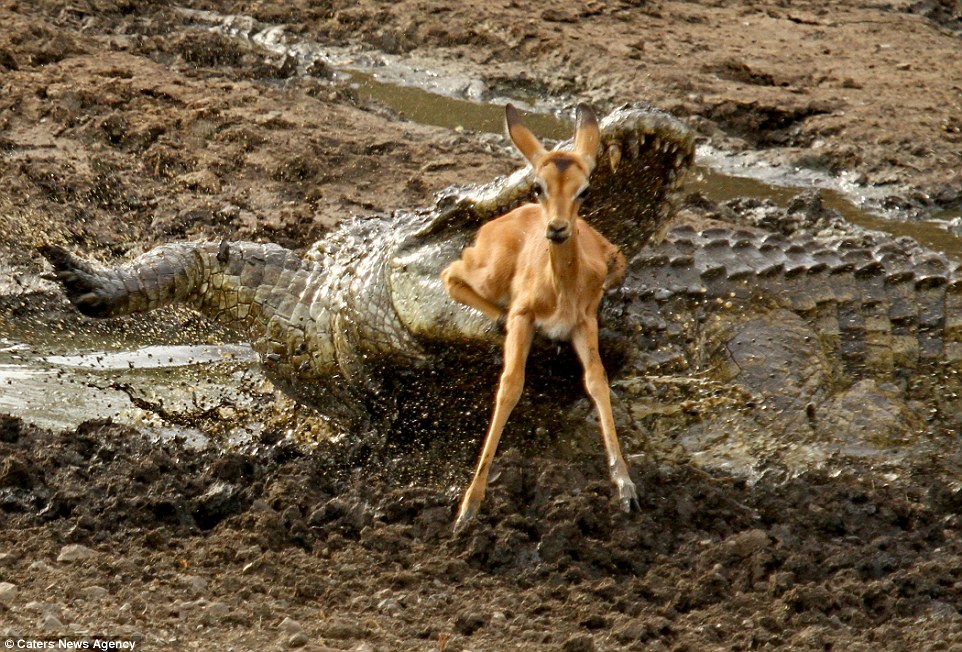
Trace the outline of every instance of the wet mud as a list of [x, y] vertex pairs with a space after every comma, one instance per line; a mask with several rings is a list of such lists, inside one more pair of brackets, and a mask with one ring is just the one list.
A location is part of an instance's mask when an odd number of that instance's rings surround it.
[[[156, 649], [193, 639], [246, 649], [284, 649], [301, 632], [320, 649], [507, 649], [792, 649], [954, 649], [962, 643], [962, 542], [959, 537], [958, 452], [885, 468], [854, 464], [831, 473], [817, 469], [792, 476], [772, 467], [753, 483], [691, 467], [633, 459], [633, 474], [643, 488], [640, 513], [625, 515], [613, 510], [602, 464], [589, 459], [572, 462], [506, 450], [479, 522], [466, 536], [452, 537], [453, 493], [435, 485], [397, 486], [390, 481], [390, 463], [356, 459], [356, 451], [326, 443], [310, 450], [285, 442], [251, 445], [228, 453], [218, 447], [192, 451], [179, 442], [159, 443], [130, 428], [88, 421], [68, 436], [58, 436], [8, 418], [2, 422], [0, 503], [6, 526], [1, 535], [4, 577], [18, 580], [20, 595], [4, 609], [16, 631], [33, 631], [45, 608], [53, 609], [64, 626], [139, 638]], [[57, 561], [65, 547], [77, 543], [93, 550], [89, 560]]]
[[[453, 183], [484, 182], [519, 164], [500, 136], [412, 121], [330, 61], [304, 67], [275, 51], [214, 31], [167, 3], [42, 0], [0, 6], [0, 373], [28, 358], [52, 364], [50, 392], [32, 400], [58, 401], [57, 382], [110, 387], [117, 404], [79, 413], [68, 428], [0, 414], [0, 637], [98, 634], [135, 640], [145, 649], [328, 650], [962, 650], [962, 463], [957, 432], [904, 455], [831, 456], [806, 466], [761, 459], [749, 472], [698, 463], [676, 446], [646, 440], [658, 427], [623, 432], [642, 509], [625, 515], [615, 508], [594, 426], [559, 433], [532, 425], [507, 434], [478, 523], [458, 538], [451, 533], [456, 504], [475, 457], [486, 414], [473, 414], [449, 437], [387, 439], [375, 432], [332, 435], [322, 418], [273, 390], [249, 363], [234, 360], [215, 373], [200, 363], [124, 375], [125, 355], [144, 346], [237, 345], [236, 336], [175, 310], [135, 319], [97, 322], [77, 316], [61, 297], [33, 247], [51, 241], [109, 263], [172, 240], [200, 238], [272, 241], [300, 251], [346, 216], [431, 204], [433, 193]], [[368, 62], [396, 56], [467, 81], [459, 94], [468, 100], [535, 99], [552, 108], [585, 98], [600, 108], [642, 98], [677, 113], [721, 152], [748, 152], [754, 160], [846, 177], [907, 217], [961, 207], [959, 3], [782, 3], [601, 2], [533, 10], [523, 3], [186, 2], [190, 9], [247, 16]], [[98, 351], [121, 368], [68, 373], [58, 357]], [[17, 396], [19, 377], [6, 374], [0, 399]]]

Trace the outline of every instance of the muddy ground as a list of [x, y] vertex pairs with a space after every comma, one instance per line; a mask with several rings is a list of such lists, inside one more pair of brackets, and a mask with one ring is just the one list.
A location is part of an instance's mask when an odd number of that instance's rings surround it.
[[[269, 419], [258, 441], [237, 447], [153, 441], [144, 430], [93, 420], [68, 433], [52, 433], [11, 417], [0, 417], [0, 637], [86, 633], [138, 640], [144, 649], [566, 650], [943, 650], [962, 649], [962, 454], [956, 443], [894, 463], [857, 459], [795, 472], [763, 467], [750, 480], [648, 455], [632, 457], [633, 475], [642, 492], [641, 511], [627, 516], [614, 510], [600, 456], [575, 457], [508, 440], [478, 525], [459, 539], [450, 534], [457, 494], [468, 473], [460, 453], [417, 481], [398, 482], [395, 467], [416, 468], [423, 446], [383, 452], [348, 438], [308, 446], [290, 440], [283, 419]], [[515, 169], [518, 160], [496, 136], [417, 125], [368, 100], [322, 65], [302, 75], [284, 58], [198, 28], [166, 2], [6, 1], [0, 7], [0, 330], [62, 328], [131, 338], [129, 325], [93, 325], [74, 316], [46, 280], [32, 246], [47, 239], [109, 262], [173, 239], [231, 237], [303, 248], [347, 215], [429, 204], [434, 192], [452, 183], [484, 181]], [[325, 45], [349, 45], [432, 61], [480, 80], [487, 93], [590, 100], [600, 108], [641, 98], [677, 113], [720, 149], [753, 151], [761, 160], [814, 167], [884, 189], [890, 207], [958, 209], [962, 190], [962, 7], [957, 1], [826, 4], [811, 2], [594, 2], [558, 7], [464, 0], [457, 2], [194, 2], [190, 7], [249, 15]], [[163, 341], [193, 340], [206, 328], [180, 313], [165, 314], [148, 325]]]

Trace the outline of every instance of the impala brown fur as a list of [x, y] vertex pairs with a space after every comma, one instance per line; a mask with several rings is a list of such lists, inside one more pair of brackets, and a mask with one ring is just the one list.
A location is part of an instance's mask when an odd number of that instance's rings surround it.
[[476, 515], [486, 490], [488, 475], [504, 426], [523, 389], [526, 359], [536, 329], [554, 339], [570, 340], [583, 367], [585, 387], [597, 410], [611, 477], [626, 512], [638, 500], [621, 452], [612, 415], [608, 379], [599, 355], [597, 312], [604, 290], [620, 283], [625, 271], [625, 260], [619, 249], [577, 215], [596, 161], [600, 131], [593, 112], [585, 105], [578, 106], [574, 151], [546, 151], [534, 134], [523, 125], [517, 110], [510, 104], [505, 108], [508, 135], [532, 166], [538, 202], [525, 205], [482, 226], [473, 245], [442, 273], [442, 280], [451, 298], [505, 325], [504, 363], [493, 414], [475, 474], [462, 500], [455, 530], [460, 530]]

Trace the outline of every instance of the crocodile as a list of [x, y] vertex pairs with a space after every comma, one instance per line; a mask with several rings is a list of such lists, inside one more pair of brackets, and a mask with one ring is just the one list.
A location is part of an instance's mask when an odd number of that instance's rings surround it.
[[[434, 207], [365, 218], [353, 217], [308, 249], [303, 256], [276, 245], [245, 242], [182, 242], [163, 245], [116, 269], [103, 269], [76, 257], [57, 245], [45, 245], [39, 250], [51, 263], [70, 300], [84, 315], [101, 318], [148, 311], [172, 303], [183, 303], [226, 325], [247, 334], [270, 379], [280, 388], [348, 430], [393, 421], [399, 409], [394, 387], [406, 385], [397, 375], [435, 367], [440, 356], [474, 356], [486, 346], [497, 346], [501, 336], [497, 328], [480, 314], [453, 303], [440, 283], [440, 271], [458, 257], [482, 223], [532, 199], [532, 181], [526, 169], [486, 185], [454, 187], [440, 193]], [[586, 200], [582, 213], [629, 255], [636, 254], [669, 216], [672, 196], [694, 158], [694, 136], [686, 126], [668, 114], [647, 106], [626, 105], [606, 116], [600, 123], [602, 156], [592, 182], [593, 199]]]
[[[828, 439], [844, 450], [913, 443], [919, 433], [955, 432], [961, 424], [959, 373], [962, 363], [962, 276], [956, 263], [909, 240], [842, 226], [811, 198], [788, 212], [814, 218], [786, 235], [764, 228], [766, 222], [670, 228], [683, 178], [694, 160], [694, 135], [682, 122], [649, 106], [626, 105], [601, 120], [601, 157], [582, 214], [630, 260], [624, 285], [606, 295], [600, 315], [607, 334], [603, 346], [622, 421], [634, 422], [631, 431], [662, 432], [668, 439], [707, 442], [741, 433], [750, 448], [755, 434], [778, 433], [781, 447]], [[348, 430], [404, 423], [406, 412], [437, 417], [436, 398], [421, 400], [425, 382], [442, 395], [455, 419], [470, 411], [456, 402], [464, 387], [444, 393], [451, 376], [484, 378], [472, 388], [488, 403], [501, 335], [495, 324], [450, 300], [440, 282], [440, 271], [468, 245], [480, 224], [532, 199], [529, 170], [523, 169], [487, 185], [449, 188], [430, 208], [348, 220], [301, 255], [272, 244], [222, 241], [165, 244], [122, 266], [102, 269], [56, 245], [41, 247], [71, 302], [85, 315], [110, 318], [180, 302], [248, 335], [270, 378], [282, 389]], [[540, 359], [533, 366], [547, 375], [578, 372]], [[559, 391], [578, 397], [574, 386]]]

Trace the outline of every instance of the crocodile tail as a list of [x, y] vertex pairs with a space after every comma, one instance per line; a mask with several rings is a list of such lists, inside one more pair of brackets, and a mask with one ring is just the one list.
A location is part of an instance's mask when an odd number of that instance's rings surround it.
[[[276, 308], [285, 305], [293, 311], [293, 301], [263, 301], [266, 296], [280, 291], [289, 294], [299, 272], [303, 274], [303, 263], [297, 255], [278, 246], [252, 243], [207, 242], [174, 243], [152, 249], [125, 265], [112, 268], [103, 268], [76, 257], [60, 246], [47, 244], [38, 249], [54, 268], [48, 277], [61, 283], [70, 302], [84, 315], [99, 318], [114, 317], [153, 310], [171, 304], [186, 304], [228, 326], [244, 331], [254, 331], [273, 316]], [[264, 305], [271, 306], [270, 314], [264, 314]]]
[[122, 266], [104, 269], [77, 258], [58, 245], [45, 245], [38, 250], [52, 264], [54, 272], [47, 277], [61, 282], [70, 301], [85, 315], [101, 318], [145, 312], [170, 304], [186, 305], [236, 331], [246, 334], [271, 380], [288, 393], [323, 410], [325, 415], [344, 424], [364, 424], [367, 417], [362, 408], [364, 394], [345, 381], [356, 341], [335, 337], [338, 305], [328, 303], [328, 271], [321, 261], [305, 261], [293, 252], [273, 244], [226, 242], [175, 243], [158, 247]]
[[110, 269], [102, 268], [76, 257], [60, 246], [47, 244], [39, 247], [39, 252], [52, 264], [53, 272], [46, 277], [61, 283], [70, 302], [83, 314], [91, 317], [104, 318], [148, 311], [186, 298], [204, 274], [188, 245], [173, 245], [153, 250], [127, 265]]

